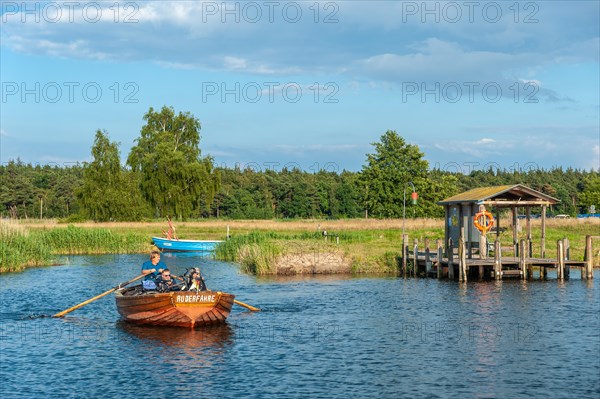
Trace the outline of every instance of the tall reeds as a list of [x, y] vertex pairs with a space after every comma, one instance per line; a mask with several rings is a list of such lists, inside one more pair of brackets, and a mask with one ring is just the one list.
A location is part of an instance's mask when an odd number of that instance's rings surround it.
[[64, 228], [59, 228], [28, 231], [23, 227], [7, 221], [0, 221], [0, 272], [20, 271], [29, 266], [35, 266], [50, 265], [54, 260], [53, 255], [121, 253], [133, 253], [144, 252], [149, 249], [149, 240], [147, 236], [133, 233], [115, 233], [106, 229], [89, 229], [71, 226]]
[[29, 266], [36, 266], [49, 264], [52, 258], [50, 248], [42, 241], [36, 237], [31, 235], [22, 227], [0, 219], [0, 272], [9, 272], [20, 271]]
[[282, 252], [274, 241], [278, 237], [277, 233], [254, 232], [252, 233], [233, 237], [217, 246], [215, 253], [216, 259], [235, 262], [239, 263], [242, 267], [242, 271], [253, 274], [261, 275], [268, 274], [272, 274], [274, 271], [276, 257]]

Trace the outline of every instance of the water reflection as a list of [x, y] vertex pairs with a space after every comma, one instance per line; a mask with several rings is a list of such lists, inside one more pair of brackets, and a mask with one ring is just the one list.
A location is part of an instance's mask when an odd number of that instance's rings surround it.
[[198, 349], [206, 347], [215, 348], [221, 348], [231, 344], [233, 341], [233, 330], [227, 323], [211, 326], [207, 326], [200, 329], [190, 329], [174, 327], [142, 326], [120, 320], [115, 324], [120, 330], [152, 345], [167, 346], [180, 349], [184, 351], [190, 350], [190, 354], [197, 353]]
[[[256, 276], [256, 283], [301, 283], [306, 282], [329, 283], [339, 283], [345, 280], [350, 280], [356, 278], [367, 278], [364, 275], [358, 276], [347, 274], [322, 275], [316, 274], [304, 275], [301, 274], [297, 275], [274, 275]], [[381, 276], [366, 276], [368, 277], [381, 278]], [[389, 278], [389, 275], [384, 276]]]
[[0, 398], [5, 399], [25, 397], [78, 397], [109, 398], [129, 396], [175, 397], [350, 397], [359, 389], [364, 397], [480, 397], [544, 399], [550, 397], [597, 398], [600, 387], [599, 372], [600, 332], [600, 270], [595, 270], [595, 280], [557, 282], [554, 274], [546, 281], [507, 280], [463, 283], [425, 279], [361, 276], [333, 276], [255, 277], [241, 273], [236, 265], [174, 254], [166, 263], [177, 273], [200, 262], [209, 285], [238, 295], [238, 299], [264, 309], [256, 314], [235, 306], [226, 324], [196, 330], [142, 326], [119, 321], [113, 297], [104, 297], [60, 319], [36, 316], [55, 314], [136, 275], [147, 255], [122, 255], [118, 264], [111, 261], [100, 267], [87, 267], [98, 262], [91, 257], [71, 257], [72, 266], [29, 269], [20, 274], [0, 275]]

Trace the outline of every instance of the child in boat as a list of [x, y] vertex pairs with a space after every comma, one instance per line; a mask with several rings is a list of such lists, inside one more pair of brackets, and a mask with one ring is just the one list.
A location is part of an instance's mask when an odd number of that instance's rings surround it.
[[190, 276], [187, 285], [189, 291], [205, 291], [207, 290], [206, 285], [202, 276], [201, 275], [200, 270], [199, 268], [195, 268], [191, 270]]
[[156, 282], [157, 291], [162, 292], [166, 292], [178, 289], [171, 276], [170, 270], [167, 268], [161, 271], [160, 277], [159, 277]]

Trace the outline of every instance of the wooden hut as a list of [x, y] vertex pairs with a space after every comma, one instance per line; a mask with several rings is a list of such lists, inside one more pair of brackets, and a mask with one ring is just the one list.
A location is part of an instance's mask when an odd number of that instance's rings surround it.
[[482, 205], [489, 211], [495, 214], [495, 221], [496, 235], [499, 235], [501, 228], [500, 212], [504, 209], [509, 208], [512, 214], [513, 243], [515, 256], [518, 252], [518, 233], [517, 229], [518, 223], [517, 211], [519, 207], [525, 209], [526, 231], [529, 244], [527, 256], [531, 256], [531, 207], [541, 207], [542, 234], [541, 239], [541, 257], [545, 257], [545, 239], [546, 235], [545, 228], [546, 211], [548, 206], [559, 203], [559, 200], [535, 190], [521, 184], [498, 186], [476, 188], [448, 198], [437, 203], [445, 207], [445, 242], [453, 244], [445, 246], [449, 250], [457, 247], [461, 230], [464, 228], [465, 240], [468, 258], [472, 258], [474, 249], [479, 247], [480, 237], [480, 231], [474, 227], [473, 217], [478, 213]]

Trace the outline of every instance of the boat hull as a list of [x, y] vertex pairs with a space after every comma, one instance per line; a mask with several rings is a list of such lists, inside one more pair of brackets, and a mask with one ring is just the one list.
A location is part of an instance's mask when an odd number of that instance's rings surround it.
[[222, 292], [208, 291], [178, 291], [165, 293], [151, 292], [135, 295], [128, 295], [132, 290], [125, 288], [115, 292], [117, 309], [123, 320], [138, 324], [164, 326], [173, 326], [191, 328], [207, 325], [223, 323], [229, 315], [234, 302], [234, 295]]
[[218, 244], [222, 242], [217, 240], [173, 240], [157, 237], [152, 237], [154, 244], [163, 251], [180, 252], [213, 252]]

